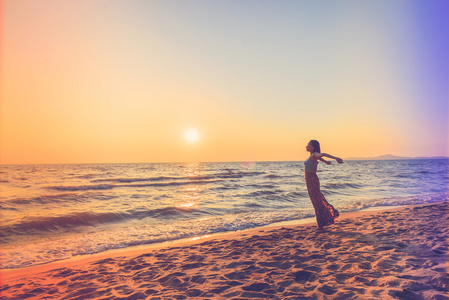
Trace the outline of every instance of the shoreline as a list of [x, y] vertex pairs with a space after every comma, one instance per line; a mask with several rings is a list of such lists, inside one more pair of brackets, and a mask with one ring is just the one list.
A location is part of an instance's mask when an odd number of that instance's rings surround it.
[[[294, 227], [304, 225], [316, 225], [316, 217], [308, 217], [308, 218], [285, 221], [278, 222], [258, 227], [234, 231], [220, 232], [175, 240], [139, 245], [107, 250], [102, 252], [90, 254], [78, 255], [68, 258], [21, 268], [0, 269], [0, 278], [8, 278], [15, 275], [13, 274], [26, 272], [27, 274], [50, 270], [54, 267], [69, 264], [85, 263], [101, 259], [105, 257], [128, 255], [135, 253], [138, 255], [142, 252], [193, 244], [216, 239], [221, 240], [229, 236], [232, 238], [238, 238], [239, 235], [245, 236], [259, 233], [269, 229], [275, 229], [283, 227]], [[356, 217], [360, 214], [373, 212], [394, 210], [405, 207], [427, 205], [425, 204], [415, 204], [417, 205], [397, 206], [386, 206], [370, 207], [357, 211], [341, 213], [340, 217], [336, 219], [336, 223], [344, 218], [349, 218]]]
[[32, 298], [40, 297], [44, 294], [50, 298], [81, 298], [92, 297], [104, 299], [112, 299], [122, 297], [146, 298], [151, 296], [165, 298], [201, 297], [212, 298], [265, 298], [282, 299], [296, 296], [341, 299], [353, 297], [415, 299], [442, 299], [449, 290], [447, 279], [447, 225], [449, 202], [413, 205], [383, 210], [373, 210], [342, 213], [334, 225], [327, 227], [325, 232], [317, 232], [315, 219], [303, 224], [273, 224], [262, 227], [233, 232], [222, 233], [156, 245], [146, 245], [110, 251], [27, 268], [1, 271], [1, 299], [18, 299], [25, 296]]

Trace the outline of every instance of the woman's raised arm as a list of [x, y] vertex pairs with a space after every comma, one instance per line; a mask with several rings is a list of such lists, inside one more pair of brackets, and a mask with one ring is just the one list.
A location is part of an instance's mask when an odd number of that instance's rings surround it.
[[311, 155], [315, 156], [313, 157], [318, 160], [319, 159], [323, 157], [327, 157], [333, 159], [335, 159], [339, 164], [343, 163], [343, 159], [342, 159], [338, 157], [336, 157], [326, 153], [320, 153], [316, 152]]

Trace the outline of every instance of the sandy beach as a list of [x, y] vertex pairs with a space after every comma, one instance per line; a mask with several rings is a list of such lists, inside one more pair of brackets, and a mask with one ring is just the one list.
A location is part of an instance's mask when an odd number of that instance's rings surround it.
[[197, 298], [212, 299], [448, 299], [447, 252], [449, 202], [405, 207], [381, 211], [370, 211], [342, 214], [335, 224], [323, 232], [318, 231], [315, 224], [309, 224], [279, 227], [268, 227], [233, 233], [170, 246], [118, 252], [76, 260], [18, 270], [2, 272], [1, 299], [192, 299]]

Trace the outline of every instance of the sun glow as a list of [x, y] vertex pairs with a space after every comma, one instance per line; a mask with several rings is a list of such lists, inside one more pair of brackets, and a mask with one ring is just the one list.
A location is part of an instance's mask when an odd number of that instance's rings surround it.
[[198, 132], [194, 129], [190, 129], [185, 133], [185, 137], [188, 142], [193, 143], [199, 140], [199, 136]]

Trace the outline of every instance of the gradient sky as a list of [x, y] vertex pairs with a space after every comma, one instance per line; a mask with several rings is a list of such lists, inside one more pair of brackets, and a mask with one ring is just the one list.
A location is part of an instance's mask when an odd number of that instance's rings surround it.
[[[305, 146], [310, 139], [319, 139], [323, 151], [340, 157], [375, 156], [389, 153], [404, 156], [425, 156], [448, 155], [449, 69], [449, 1], [413, 0], [341, 1], [247, 1], [97, 0], [3, 0], [2, 5], [1, 100], [1, 163], [77, 163], [292, 160], [305, 160]], [[185, 132], [194, 127], [199, 133], [199, 140], [192, 144], [185, 139]]]

